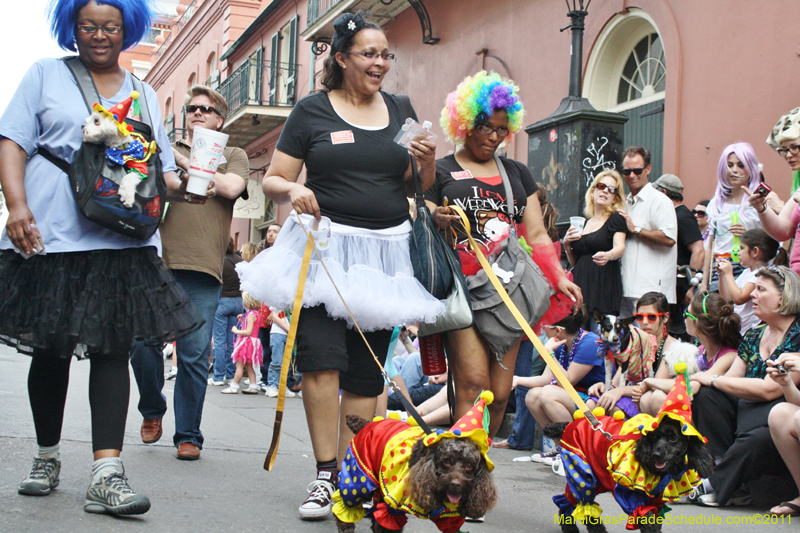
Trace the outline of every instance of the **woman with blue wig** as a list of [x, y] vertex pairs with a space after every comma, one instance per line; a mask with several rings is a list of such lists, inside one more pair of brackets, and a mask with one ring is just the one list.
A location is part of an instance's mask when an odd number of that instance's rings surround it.
[[[578, 310], [582, 302], [581, 289], [567, 278], [559, 263], [560, 250], [554, 246], [546, 231], [537, 194], [538, 187], [526, 165], [504, 157], [498, 158], [508, 176], [513, 195], [513, 213], [509, 213], [506, 190], [494, 156], [499, 147], [522, 127], [524, 111], [516, 86], [496, 73], [482, 71], [463, 80], [456, 90], [448, 95], [440, 122], [447, 138], [457, 146], [456, 153], [436, 161], [436, 177], [433, 186], [426, 192], [426, 200], [439, 228], [447, 228], [458, 217], [444, 201], [461, 206], [469, 220], [472, 236], [488, 258], [498, 251], [516, 226], [518, 236], [523, 236], [532, 249], [532, 256], [559, 295], [552, 298], [550, 309], [539, 323], [555, 323], [569, 315], [574, 304]], [[474, 327], [448, 333], [449, 367], [454, 378], [456, 402], [455, 417], [459, 418], [471, 408], [482, 390], [491, 390], [496, 400], [487, 408], [490, 412], [489, 437], [494, 437], [503, 420], [503, 414], [512, 386], [513, 372], [522, 335], [508, 341], [515, 343], [506, 354], [492, 354], [480, 332]], [[475, 275], [481, 267], [467, 244], [467, 235], [457, 230], [457, 245], [464, 275]]]
[[[121, 515], [143, 514], [151, 508], [148, 498], [130, 488], [120, 459], [129, 399], [128, 353], [133, 338], [157, 343], [169, 341], [198, 327], [187, 298], [160, 259], [160, 234], [145, 240], [136, 240], [111, 231], [84, 218], [78, 209], [67, 175], [36, 150], [44, 150], [68, 163], [82, 146], [82, 129], [88, 113], [80, 88], [64, 60], [42, 58], [29, 69], [0, 120], [0, 179], [10, 215], [0, 238], [0, 340], [32, 358], [28, 379], [29, 398], [39, 447], [28, 476], [19, 484], [18, 493], [43, 497], [59, 485], [60, 463], [59, 446], [72, 356], [90, 358], [89, 397], [91, 409], [93, 456], [90, 485], [85, 497], [85, 512]], [[110, 109], [130, 97], [134, 87], [132, 76], [118, 65], [120, 51], [135, 45], [149, 29], [152, 10], [149, 0], [55, 0], [48, 6], [52, 33], [61, 47], [76, 53], [92, 78], [104, 109]], [[183, 193], [161, 118], [155, 92], [145, 83], [140, 100], [149, 110], [170, 200], [204, 201]], [[133, 114], [118, 119], [140, 119], [136, 105]]]

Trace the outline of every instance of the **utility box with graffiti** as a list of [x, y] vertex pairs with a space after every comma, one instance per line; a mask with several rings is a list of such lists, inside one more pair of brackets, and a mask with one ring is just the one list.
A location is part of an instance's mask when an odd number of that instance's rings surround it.
[[616, 169], [621, 165], [620, 156], [623, 150], [623, 127], [628, 118], [624, 115], [599, 111], [592, 109], [582, 109], [561, 114], [557, 113], [524, 129], [529, 134], [528, 165], [537, 183], [546, 188], [548, 199], [559, 211], [558, 226], [563, 234], [566, 230], [570, 216], [583, 216], [585, 194], [594, 177], [603, 170]]

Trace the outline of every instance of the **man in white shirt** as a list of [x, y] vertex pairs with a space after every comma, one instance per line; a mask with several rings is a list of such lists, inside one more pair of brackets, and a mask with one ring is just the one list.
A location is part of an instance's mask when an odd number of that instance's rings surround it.
[[622, 173], [630, 190], [626, 200], [626, 211], [620, 212], [627, 222], [629, 235], [622, 261], [623, 298], [620, 313], [620, 317], [630, 317], [635, 311], [636, 300], [644, 294], [653, 291], [663, 293], [671, 305], [676, 302], [677, 220], [671, 201], [664, 195], [653, 188], [647, 179], [651, 170], [649, 149], [633, 145], [623, 152]]

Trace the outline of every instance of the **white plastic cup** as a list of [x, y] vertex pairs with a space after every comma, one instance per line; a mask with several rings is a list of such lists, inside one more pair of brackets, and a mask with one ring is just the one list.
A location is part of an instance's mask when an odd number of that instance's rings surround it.
[[586, 220], [584, 217], [577, 216], [573, 216], [569, 218], [570, 222], [570, 226], [578, 228], [580, 232], [581, 231], [583, 230]]
[[195, 127], [193, 133], [193, 138], [190, 157], [189, 176], [186, 192], [206, 197], [209, 183], [214, 177], [230, 135], [200, 127]]
[[322, 216], [320, 221], [316, 224], [316, 218], [312, 224], [311, 234], [313, 237], [316, 248], [320, 251], [326, 250], [328, 247], [331, 234], [331, 221], [327, 216]]

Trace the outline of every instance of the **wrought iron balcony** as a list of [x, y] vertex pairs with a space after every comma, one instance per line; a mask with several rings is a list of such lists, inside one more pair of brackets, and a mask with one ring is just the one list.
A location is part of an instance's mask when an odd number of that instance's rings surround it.
[[178, 140], [186, 139], [188, 136], [188, 130], [184, 128], [174, 128], [167, 131], [168, 138], [170, 143], [173, 143]]
[[343, 0], [309, 0], [308, 7], [308, 14], [307, 16], [308, 20], [307, 25], [310, 26], [314, 24], [320, 17], [327, 13], [327, 11]]
[[231, 136], [230, 145], [243, 147], [286, 120], [296, 99], [296, 86], [298, 67], [297, 63], [282, 63], [249, 58], [221, 83], [217, 90], [222, 94], [229, 106], [229, 112], [223, 130]]

